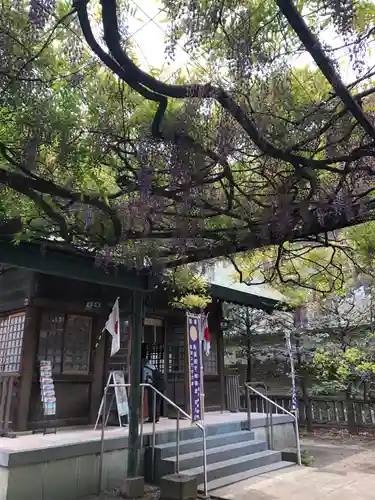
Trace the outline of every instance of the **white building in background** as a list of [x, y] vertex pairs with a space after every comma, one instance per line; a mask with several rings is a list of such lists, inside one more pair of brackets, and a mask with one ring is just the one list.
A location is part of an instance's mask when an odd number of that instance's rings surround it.
[[249, 305], [257, 303], [264, 306], [271, 311], [272, 309], [271, 305], [275, 306], [281, 303], [287, 303], [287, 298], [278, 291], [267, 284], [263, 284], [255, 278], [250, 282], [252, 284], [240, 283], [240, 277], [234, 266], [231, 263], [220, 261], [214, 264], [210, 264], [201, 271], [211, 287], [215, 289], [223, 288], [232, 290], [234, 298], [237, 293], [243, 294], [244, 293], [249, 296]]

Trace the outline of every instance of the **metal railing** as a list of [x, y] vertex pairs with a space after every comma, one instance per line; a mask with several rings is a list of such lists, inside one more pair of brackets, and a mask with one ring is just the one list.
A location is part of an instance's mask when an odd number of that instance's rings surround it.
[[[291, 412], [282, 407], [262, 393], [258, 391], [248, 383], [245, 383], [246, 392], [247, 398], [247, 406], [248, 420], [249, 430], [251, 430], [251, 408], [250, 391], [256, 394], [265, 400], [267, 409], [266, 414], [266, 421], [267, 437], [270, 449], [274, 449], [273, 417], [272, 406], [277, 408], [286, 414], [290, 415], [294, 421], [296, 441], [297, 457], [297, 461], [298, 465], [302, 465], [301, 458], [301, 453], [299, 433], [298, 420], [298, 410], [294, 413]], [[267, 387], [263, 384], [256, 384], [261, 385], [265, 387], [267, 395]]]
[[[153, 402], [153, 419], [152, 436], [151, 459], [151, 469], [152, 479], [155, 479], [155, 458], [156, 436], [156, 394], [170, 405], [177, 411], [176, 426], [176, 452], [175, 473], [179, 474], [180, 444], [180, 414], [185, 417], [198, 427], [203, 432], [203, 458], [204, 480], [204, 493], [207, 498], [207, 473], [205, 427], [198, 422], [192, 420], [192, 417], [176, 404], [152, 385], [147, 383], [141, 383], [141, 411], [140, 434], [140, 452], [138, 458], [137, 470], [139, 471], [140, 467], [141, 455], [143, 449], [144, 439], [144, 396], [145, 388], [151, 389], [154, 393]], [[107, 393], [109, 388], [124, 387], [129, 388], [131, 384], [108, 384], [104, 387], [102, 410], [101, 443], [101, 449], [99, 463], [99, 478], [98, 491], [100, 495], [102, 491], [104, 446], [104, 437], [106, 422], [107, 424], [106, 407]]]
[[247, 401], [248, 415], [249, 431], [251, 426], [251, 405], [249, 388], [255, 390], [255, 387], [260, 387], [264, 388], [265, 394], [265, 398], [264, 398], [266, 405], [266, 418], [267, 440], [268, 446], [271, 450], [274, 444], [273, 431], [273, 416], [272, 409], [268, 395], [268, 387], [264, 382], [260, 382], [252, 381], [251, 384], [249, 382], [245, 383], [245, 386], [248, 386], [247, 391]]

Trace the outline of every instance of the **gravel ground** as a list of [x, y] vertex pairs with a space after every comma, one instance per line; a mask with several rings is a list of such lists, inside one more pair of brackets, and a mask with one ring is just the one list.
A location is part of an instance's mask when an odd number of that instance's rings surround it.
[[[136, 500], [159, 500], [160, 492], [159, 488], [151, 485], [145, 485], [145, 494], [142, 498]], [[105, 493], [98, 496], [90, 496], [85, 500], [113, 500], [117, 498], [122, 498], [121, 493], [120, 495], [120, 490], [116, 489]]]

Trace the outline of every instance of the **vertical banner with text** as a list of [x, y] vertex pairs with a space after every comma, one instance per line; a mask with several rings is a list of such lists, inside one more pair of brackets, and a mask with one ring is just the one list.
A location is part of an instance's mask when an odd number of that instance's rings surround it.
[[290, 332], [287, 332], [285, 336], [287, 348], [288, 353], [290, 361], [291, 376], [292, 388], [292, 393], [291, 410], [292, 412], [296, 412], [298, 408], [297, 394], [296, 387], [295, 373], [294, 364], [293, 352], [291, 343]]
[[190, 402], [192, 421], [194, 422], [202, 420], [201, 395], [201, 368], [200, 329], [200, 319], [198, 316], [187, 313], [187, 325], [188, 347], [189, 367], [188, 365], [189, 377], [189, 388]]

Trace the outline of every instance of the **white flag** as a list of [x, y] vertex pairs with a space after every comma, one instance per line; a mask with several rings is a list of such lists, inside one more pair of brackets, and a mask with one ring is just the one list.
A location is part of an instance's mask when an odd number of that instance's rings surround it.
[[110, 333], [112, 337], [111, 350], [111, 356], [118, 352], [120, 348], [120, 330], [119, 303], [119, 299], [117, 298], [110, 315], [109, 316], [104, 328]]

